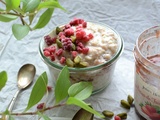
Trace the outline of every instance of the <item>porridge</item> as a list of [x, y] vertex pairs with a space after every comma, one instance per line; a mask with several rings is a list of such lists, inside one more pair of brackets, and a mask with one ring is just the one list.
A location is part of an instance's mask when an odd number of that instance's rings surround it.
[[52, 61], [58, 63], [56, 64], [66, 65], [70, 67], [84, 67], [95, 66], [104, 63], [109, 60], [114, 56], [117, 51], [117, 47], [118, 43], [117, 42], [117, 38], [115, 34], [112, 30], [108, 29], [104, 26], [89, 22], [85, 22], [84, 20], [80, 19], [76, 19], [65, 25], [61, 27], [57, 27], [56, 31], [52, 35], [48, 35], [44, 37], [46, 44], [45, 48], [43, 49], [44, 53], [44, 55], [50, 59]]

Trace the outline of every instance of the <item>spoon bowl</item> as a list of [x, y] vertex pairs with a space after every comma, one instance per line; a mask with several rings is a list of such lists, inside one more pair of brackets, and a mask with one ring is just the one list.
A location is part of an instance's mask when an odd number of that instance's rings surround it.
[[[22, 66], [19, 71], [17, 77], [17, 82], [18, 90], [13, 97], [9, 105], [8, 106], [8, 111], [12, 111], [12, 109], [16, 100], [17, 97], [21, 90], [27, 88], [32, 82], [34, 78], [36, 71], [36, 69], [34, 65], [30, 64], [26, 64]], [[6, 120], [10, 119], [9, 118], [9, 116], [6, 116]]]
[[17, 84], [19, 89], [23, 89], [29, 86], [33, 80], [33, 79], [35, 75], [36, 70], [35, 69], [34, 65], [30, 64], [26, 64], [22, 66], [19, 71], [17, 77]]

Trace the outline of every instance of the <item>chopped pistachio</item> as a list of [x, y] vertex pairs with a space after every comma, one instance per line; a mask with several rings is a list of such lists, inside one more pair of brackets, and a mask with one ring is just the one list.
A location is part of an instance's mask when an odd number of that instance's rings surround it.
[[69, 67], [73, 67], [74, 66], [74, 62], [69, 58], [67, 58], [66, 61], [67, 66]]
[[132, 104], [134, 100], [134, 98], [130, 95], [128, 95], [127, 100], [130, 105], [132, 105]]
[[62, 48], [62, 44], [60, 40], [58, 39], [56, 39], [56, 43], [59, 48]]
[[61, 31], [60, 27], [56, 27], [56, 34], [58, 35], [62, 30]]
[[130, 105], [127, 101], [123, 100], [121, 100], [121, 105], [125, 108], [130, 109]]
[[105, 110], [101, 113], [106, 117], [113, 117], [114, 115], [115, 114], [111, 111]]
[[87, 67], [89, 65], [88, 62], [80, 62], [79, 64], [83, 67]]
[[127, 119], [127, 113], [123, 112], [125, 113], [121, 113], [116, 116], [118, 116], [122, 119]]
[[76, 36], [72, 36], [70, 37], [73, 43], [76, 41]]
[[74, 61], [76, 64], [80, 63], [81, 59], [80, 56], [76, 56], [74, 59]]
[[72, 49], [75, 50], [76, 50], [76, 48], [75, 44], [72, 43]]

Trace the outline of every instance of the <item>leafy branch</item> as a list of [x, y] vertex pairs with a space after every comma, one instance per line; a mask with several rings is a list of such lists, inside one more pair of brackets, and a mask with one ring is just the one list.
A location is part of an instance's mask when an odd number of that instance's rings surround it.
[[[36, 111], [32, 112], [27, 112], [29, 109], [38, 104], [48, 91], [47, 86], [48, 82], [48, 78], [46, 72], [42, 73], [36, 81], [32, 89], [27, 106], [24, 111], [25, 112], [19, 113], [13, 113], [9, 111], [6, 109], [4, 112], [0, 113], [0, 114], [3, 117], [7, 115], [9, 115], [12, 120], [14, 120], [13, 116], [16, 115], [16, 116], [21, 115], [32, 115], [36, 114], [43, 118], [45, 120], [50, 120], [50, 118], [49, 117], [45, 115], [45, 111], [53, 109], [57, 107], [59, 107], [67, 105], [74, 105], [78, 106], [91, 113], [91, 114], [95, 114], [97, 116], [101, 118], [104, 118], [104, 116], [95, 110], [91, 107], [90, 108], [90, 104], [85, 103], [85, 99], [89, 98], [92, 93], [92, 91], [93, 87], [91, 82], [82, 82], [76, 83], [72, 85], [70, 82], [69, 73], [68, 67], [66, 66], [65, 65], [59, 75], [58, 79], [57, 79], [54, 92], [55, 98], [55, 103], [53, 103], [53, 106], [49, 107], [42, 106], [42, 109], [37, 109]], [[7, 73], [4, 71], [3, 70], [0, 74], [0, 79], [1, 77], [0, 84], [0, 90], [4, 87], [7, 80]]]
[[[58, 0], [0, 0], [0, 3], [4, 5], [6, 7], [4, 8], [0, 8], [0, 21], [3, 22], [10, 22], [18, 19], [19, 18], [21, 22], [21, 24], [16, 24], [15, 22], [12, 26], [12, 31], [15, 38], [19, 40], [25, 37], [29, 32], [30, 31], [37, 29], [40, 29], [46, 26], [49, 22], [50, 21], [55, 8], [58, 8], [62, 10], [67, 11], [59, 4]], [[38, 13], [41, 13], [40, 17], [38, 19], [37, 23], [33, 25], [33, 21]]]

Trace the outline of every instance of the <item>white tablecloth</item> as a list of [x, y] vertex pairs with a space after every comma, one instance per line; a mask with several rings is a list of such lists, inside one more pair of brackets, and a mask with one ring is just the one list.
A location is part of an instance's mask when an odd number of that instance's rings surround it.
[[[106, 109], [113, 111], [115, 114], [126, 111], [128, 114], [128, 120], [143, 120], [136, 114], [134, 106], [128, 111], [127, 111], [120, 106], [120, 99], [126, 99], [128, 94], [134, 95], [134, 62], [133, 51], [136, 39], [142, 31], [150, 27], [160, 24], [160, 0], [76, 0], [60, 0], [61, 5], [69, 11], [65, 12], [58, 9], [55, 9], [52, 19], [46, 27], [42, 29], [33, 31], [29, 33], [30, 34], [21, 41], [17, 41], [12, 34], [11, 29], [11, 25], [16, 21], [8, 23], [4, 23], [0, 22], [0, 71], [6, 70], [8, 74], [8, 80], [6, 86], [0, 92], [0, 112], [4, 111], [11, 100], [13, 96], [17, 90], [17, 73], [19, 69], [23, 64], [28, 63], [33, 63], [36, 67], [36, 74], [34, 82], [42, 72], [43, 73], [45, 70], [50, 77], [49, 72], [47, 66], [43, 62], [40, 57], [38, 53], [38, 45], [43, 35], [50, 31], [56, 26], [60, 24], [66, 23], [75, 17], [86, 19], [84, 20], [96, 21], [107, 24], [117, 30], [124, 40], [125, 48], [122, 55], [117, 63], [112, 82], [106, 89], [99, 93], [90, 97], [87, 101], [91, 103], [96, 110], [101, 112]], [[47, 111], [48, 116], [53, 117], [52, 120], [70, 120], [79, 108], [74, 106], [66, 106]], [[33, 84], [30, 88], [20, 93], [18, 98], [13, 109], [14, 112], [22, 112], [26, 107]], [[22, 120], [28, 120], [37, 119], [37, 116], [21, 116], [14, 118]], [[53, 91], [48, 95], [47, 105], [53, 105], [54, 98]], [[51, 78], [49, 77], [49, 85], [52, 85], [53, 82]], [[33, 107], [31, 110], [35, 110], [37, 108]], [[94, 119], [99, 120], [98, 117]]]

